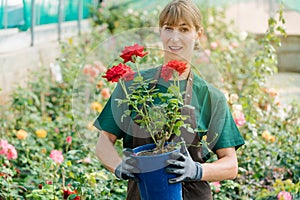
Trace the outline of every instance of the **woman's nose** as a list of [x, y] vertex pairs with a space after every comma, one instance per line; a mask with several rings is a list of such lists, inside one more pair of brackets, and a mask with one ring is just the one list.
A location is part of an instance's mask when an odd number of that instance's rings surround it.
[[171, 39], [174, 41], [178, 41], [180, 38], [180, 32], [176, 30], [173, 30], [171, 36], [170, 40]]

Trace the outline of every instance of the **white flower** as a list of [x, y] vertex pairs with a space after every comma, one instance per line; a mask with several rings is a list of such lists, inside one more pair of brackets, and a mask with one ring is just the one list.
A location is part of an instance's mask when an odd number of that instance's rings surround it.
[[242, 111], [242, 105], [238, 104], [233, 104], [235, 105], [232, 105], [233, 110], [236, 111]]
[[129, 8], [127, 11], [128, 14], [132, 14], [133, 13], [133, 9]]
[[240, 40], [244, 40], [248, 37], [248, 33], [244, 31], [242, 33], [241, 31], [239, 36]]
[[56, 82], [61, 83], [63, 80], [61, 70], [61, 68], [59, 64], [56, 64], [50, 63], [50, 69], [51, 73], [53, 76]]
[[236, 94], [230, 94], [229, 99], [229, 103], [233, 104], [234, 103], [239, 99], [238, 95]]

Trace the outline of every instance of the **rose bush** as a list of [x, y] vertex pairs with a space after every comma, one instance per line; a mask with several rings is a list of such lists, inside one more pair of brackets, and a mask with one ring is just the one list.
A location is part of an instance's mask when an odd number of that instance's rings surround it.
[[[112, 174], [103, 169], [94, 155], [93, 147], [98, 136], [92, 125], [93, 120], [101, 111], [115, 85], [109, 83], [102, 77], [106, 68], [101, 64], [105, 59], [110, 60], [116, 57], [111, 50], [116, 43], [112, 42], [105, 46], [105, 54], [97, 54], [97, 45], [101, 44], [108, 35], [106, 31], [100, 32], [96, 26], [94, 31], [78, 38], [71, 38], [67, 41], [61, 43], [61, 54], [55, 64], [60, 66], [62, 74], [49, 76], [48, 66], [33, 73], [26, 85], [15, 88], [11, 96], [11, 101], [6, 105], [0, 106], [0, 133], [1, 137], [0, 158], [0, 199], [64, 199], [64, 191], [69, 194], [69, 198], [92, 199], [125, 199], [126, 186], [123, 181], [116, 180]], [[201, 42], [203, 51], [199, 51], [194, 62], [207, 68], [213, 66], [209, 64], [212, 60], [220, 73], [221, 88], [228, 99], [228, 103], [233, 112], [238, 111], [235, 119], [239, 123], [239, 127], [246, 140], [246, 145], [238, 151], [239, 165], [239, 174], [236, 179], [212, 184], [215, 199], [273, 199], [288, 198], [299, 199], [300, 151], [299, 140], [300, 142], [299, 101], [286, 105], [279, 102], [277, 91], [266, 86], [266, 79], [276, 72], [277, 61], [276, 54], [276, 47], [280, 42], [280, 38], [277, 34], [278, 30], [282, 32], [281, 24], [284, 20], [280, 14], [278, 19], [270, 18], [269, 23], [269, 28], [264, 36], [256, 36], [249, 33], [234, 30], [231, 24], [225, 23], [225, 15], [223, 10], [202, 6], [206, 35]], [[132, 26], [141, 27], [147, 24], [144, 19], [133, 14], [129, 7], [124, 10], [124, 17], [116, 21], [108, 19], [112, 22], [117, 22], [113, 28], [115, 33], [128, 29]], [[60, 150], [64, 159], [59, 165], [50, 158], [51, 150]], [[211, 72], [204, 75], [206, 79], [213, 81], [217, 79], [217, 74]], [[160, 58], [160, 54], [155, 54], [152, 58], [149, 54], [148, 60], [157, 62]], [[114, 15], [122, 16], [123, 8], [115, 8]], [[145, 17], [152, 20], [149, 24], [156, 25], [156, 18]], [[156, 10], [146, 16], [157, 15]], [[72, 141], [67, 141], [67, 137], [72, 137]], [[137, 15], [140, 16], [144, 13], [138, 11]], [[118, 141], [117, 147], [123, 145]]]
[[[103, 77], [105, 78], [110, 82], [118, 82], [124, 93], [124, 98], [116, 100], [119, 106], [125, 104], [128, 109], [122, 111], [124, 112], [121, 117], [122, 119], [126, 117], [133, 117], [133, 121], [145, 130], [145, 134], [149, 137], [151, 137], [156, 145], [157, 152], [163, 152], [165, 142], [168, 141], [172, 134], [180, 135], [180, 128], [190, 126], [183, 121], [187, 118], [180, 113], [183, 107], [189, 105], [184, 105], [178, 78], [187, 68], [187, 64], [183, 62], [175, 60], [172, 60], [162, 66], [160, 76], [167, 82], [174, 76], [174, 80], [167, 89], [167, 92], [163, 93], [151, 85], [157, 80], [149, 80], [142, 76], [140, 67], [138, 63], [139, 59], [144, 57], [149, 53], [144, 51], [144, 47], [134, 43], [134, 45], [125, 47], [120, 56], [124, 61], [108, 69]], [[129, 65], [130, 62], [135, 64], [135, 72]], [[155, 101], [159, 101], [159, 103], [155, 103]]]
[[[54, 74], [49, 76], [48, 68], [44, 68], [32, 73], [30, 80], [25, 86], [15, 88], [11, 96], [11, 101], [6, 105], [1, 106], [0, 122], [1, 146], [0, 163], [0, 199], [59, 199], [68, 198], [63, 194], [67, 191], [69, 199], [103, 199], [103, 197], [115, 199], [124, 199], [126, 189], [125, 184], [117, 180], [113, 180], [113, 175], [104, 170], [99, 164], [90, 145], [87, 133], [91, 136], [94, 141], [98, 133], [92, 134], [93, 130], [91, 126], [93, 119], [92, 115], [96, 115], [107, 100], [110, 90], [114, 87], [98, 77], [104, 67], [94, 57], [89, 60], [83, 59], [87, 57], [78, 46], [88, 49], [94, 47], [88, 46], [91, 36], [84, 36], [79, 40], [71, 39], [62, 44], [61, 55], [56, 61], [56, 65], [60, 66], [62, 80], [55, 79]], [[80, 94], [81, 90], [73, 85], [78, 79], [87, 86], [83, 90], [86, 92], [90, 89], [99, 96], [95, 99], [87, 101], [83, 98], [76, 98], [80, 102], [72, 111], [72, 95]], [[74, 124], [74, 120], [79, 118], [82, 120]], [[86, 110], [92, 114], [87, 118]], [[99, 35], [95, 35], [95, 39], [99, 40]], [[102, 91], [105, 91], [105, 95], [101, 95]]]

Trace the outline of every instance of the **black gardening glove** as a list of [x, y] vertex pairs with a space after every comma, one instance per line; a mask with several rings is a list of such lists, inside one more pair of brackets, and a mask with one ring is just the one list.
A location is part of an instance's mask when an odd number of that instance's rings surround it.
[[194, 162], [191, 157], [187, 149], [184, 141], [183, 140], [181, 147], [181, 153], [177, 152], [173, 152], [170, 156], [170, 159], [166, 161], [169, 165], [166, 169], [167, 174], [168, 173], [176, 174], [179, 175], [175, 178], [169, 179], [169, 183], [176, 183], [184, 181], [201, 180], [202, 176], [202, 165], [198, 162]]
[[133, 174], [136, 173], [140, 172], [139, 171], [136, 166], [137, 161], [136, 160], [133, 155], [134, 155], [132, 149], [125, 148], [123, 151], [124, 156], [121, 163], [119, 164], [115, 170], [115, 175], [119, 178], [125, 180], [131, 179], [137, 182], [139, 181], [137, 177]]

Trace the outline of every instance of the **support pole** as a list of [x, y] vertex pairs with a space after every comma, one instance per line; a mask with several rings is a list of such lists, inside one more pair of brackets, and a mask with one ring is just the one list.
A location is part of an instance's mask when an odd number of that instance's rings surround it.
[[61, 25], [63, 17], [63, 12], [62, 8], [63, 10], [62, 0], [59, 0], [58, 7], [58, 25], [57, 23], [58, 27], [57, 26], [58, 30], [58, 40], [60, 43], [61, 39]]
[[35, 0], [31, 0], [31, 22], [30, 26], [31, 40], [31, 45], [29, 46], [34, 46], [34, 34], [35, 20], [35, 16], [36, 18], [35, 13]]
[[8, 17], [7, 4], [7, 0], [5, 0], [3, 12], [3, 26], [5, 30], [8, 26]]
[[80, 37], [81, 33], [81, 20], [83, 15], [82, 0], [78, 0], [78, 18], [77, 22], [78, 30], [78, 34]]

